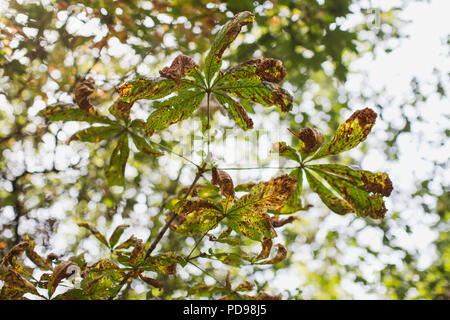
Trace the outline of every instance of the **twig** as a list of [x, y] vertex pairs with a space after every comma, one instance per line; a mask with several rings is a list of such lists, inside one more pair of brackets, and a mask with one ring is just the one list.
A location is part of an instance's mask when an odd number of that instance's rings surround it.
[[[173, 222], [177, 215], [176, 213], [172, 212], [170, 217], [169, 219], [159, 232], [157, 236], [151, 244], [146, 254], [146, 258], [148, 258], [162, 238], [172, 222]], [[188, 197], [194, 188], [196, 184], [205, 171], [205, 168], [208, 162], [204, 162], [202, 166], [198, 168], [197, 173], [195, 177], [193, 182], [186, 193], [183, 199], [184, 200]]]

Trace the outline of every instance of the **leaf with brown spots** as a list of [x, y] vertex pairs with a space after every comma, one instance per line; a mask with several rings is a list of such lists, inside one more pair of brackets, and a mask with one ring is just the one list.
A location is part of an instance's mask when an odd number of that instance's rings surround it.
[[69, 138], [66, 143], [68, 144], [73, 141], [77, 141], [90, 142], [94, 143], [111, 138], [120, 133], [124, 129], [120, 126], [112, 125], [110, 126], [104, 126], [92, 127], [78, 131]]
[[305, 170], [306, 176], [310, 187], [313, 192], [317, 193], [326, 206], [331, 210], [336, 213], [343, 215], [354, 211], [353, 207], [349, 203], [333, 194], [327, 187], [309, 172]]
[[113, 124], [114, 122], [106, 117], [99, 115], [95, 115], [89, 114], [78, 108], [74, 108], [74, 104], [65, 104], [59, 103], [57, 104], [49, 105], [44, 109], [39, 112], [39, 115], [51, 121], [78, 121], [83, 122], [94, 123]]
[[130, 113], [134, 102], [130, 102], [130, 103], [117, 99], [114, 103], [109, 109], [109, 112], [113, 115], [118, 119], [130, 120]]
[[244, 235], [254, 240], [260, 241], [262, 237], [271, 239], [275, 237], [276, 233], [271, 223], [267, 210], [277, 210], [283, 207], [296, 188], [298, 180], [287, 175], [282, 175], [265, 182], [261, 182], [257, 184], [251, 189], [249, 193], [243, 196], [236, 201], [227, 214], [229, 226], [235, 231]]
[[303, 183], [303, 168], [297, 168], [292, 170], [288, 175], [298, 180], [297, 186], [292, 194], [289, 198], [285, 206], [276, 211], [273, 211], [273, 213], [280, 214], [291, 214], [301, 210], [306, 210], [302, 205], [302, 201], [300, 197], [302, 193], [303, 187], [302, 189]]
[[223, 106], [228, 112], [229, 117], [235, 121], [238, 126], [245, 130], [252, 129], [253, 127], [253, 120], [248, 116], [247, 112], [241, 104], [227, 95], [227, 94], [215, 91], [214, 95], [218, 102], [223, 105]]
[[145, 244], [144, 244], [142, 239], [138, 239], [133, 250], [132, 251], [130, 255], [130, 259], [129, 261], [132, 266], [135, 266], [143, 262], [145, 257]]
[[223, 208], [223, 212], [226, 213], [229, 207], [233, 203], [235, 196], [235, 192], [233, 182], [231, 177], [226, 171], [218, 170], [215, 166], [212, 169], [212, 177], [211, 184], [219, 186], [221, 195], [226, 198], [221, 200]]
[[311, 159], [312, 160], [319, 159], [331, 155], [338, 154], [353, 148], [366, 139], [376, 121], [377, 115], [374, 111], [368, 108], [358, 110], [351, 115], [344, 123], [340, 125], [331, 141], [324, 145], [319, 150]]
[[222, 57], [224, 52], [232, 42], [233, 42], [240, 32], [242, 27], [254, 21], [255, 17], [251, 12], [245, 11], [246, 12], [241, 12], [235, 15], [233, 20], [228, 21], [225, 26], [222, 27], [217, 34], [215, 39], [207, 56], [205, 60], [204, 69], [205, 77], [208, 85], [210, 83], [216, 73], [220, 68], [222, 63]]
[[110, 162], [105, 171], [106, 176], [108, 185], [111, 186], [117, 185], [121, 186], [125, 184], [124, 174], [126, 165], [129, 155], [128, 134], [122, 134], [119, 138], [117, 144], [112, 153], [110, 160]]
[[19, 255], [23, 254], [30, 244], [28, 241], [23, 241], [13, 246], [11, 249], [2, 259], [1, 265], [4, 266], [15, 266], [16, 257]]
[[274, 152], [278, 151], [279, 156], [284, 157], [284, 158], [296, 161], [301, 164], [301, 161], [297, 152], [295, 149], [289, 146], [284, 142], [279, 142], [274, 144], [272, 148]]
[[6, 272], [0, 272], [0, 280], [4, 281], [4, 284], [0, 293], [0, 300], [11, 299], [21, 299], [25, 293], [39, 294], [35, 286], [16, 271], [8, 269]]
[[353, 169], [347, 166], [335, 164], [320, 164], [318, 165], [310, 165], [309, 167], [336, 175], [340, 176], [348, 182], [368, 192], [380, 194], [386, 197], [390, 196], [393, 189], [392, 183], [388, 175], [388, 174], [382, 172], [374, 173], [368, 171], [360, 170]]
[[385, 217], [386, 209], [382, 196], [378, 194], [371, 195], [366, 191], [355, 186], [347, 181], [347, 180], [335, 175], [328, 173], [324, 171], [318, 170], [313, 167], [312, 169], [318, 174], [338, 193], [344, 198], [346, 202], [352, 206], [354, 212], [359, 216], [364, 217], [368, 216], [375, 219], [381, 219]]
[[114, 247], [118, 242], [120, 238], [125, 230], [127, 228], [131, 225], [128, 224], [124, 224], [117, 226], [113, 232], [109, 240], [109, 242], [110, 248], [114, 248]]
[[205, 91], [189, 90], [179, 91], [179, 94], [160, 103], [155, 111], [148, 117], [146, 127], [146, 134], [151, 135], [157, 130], [162, 130], [167, 128], [171, 125], [177, 123], [190, 117], [194, 111], [200, 104], [205, 94]]
[[131, 137], [137, 149], [147, 155], [155, 157], [158, 157], [163, 155], [163, 153], [157, 150], [153, 149], [145, 139], [135, 134], [131, 134]]
[[169, 227], [175, 231], [189, 235], [202, 234], [210, 230], [215, 228], [224, 217], [224, 215], [220, 209], [216, 207], [217, 206], [210, 201], [196, 198], [198, 199], [183, 200], [178, 202], [174, 211], [180, 218], [178, 221], [178, 225], [173, 224]]
[[230, 94], [241, 99], [249, 100], [267, 107], [276, 106], [283, 112], [287, 112], [291, 110], [293, 105], [293, 98], [290, 93], [289, 93], [278, 85], [267, 81], [262, 81], [258, 78], [256, 79], [250, 79], [231, 81], [219, 84], [213, 88], [213, 93], [224, 94]]
[[179, 85], [173, 80], [168, 79], [164, 78], [152, 78], [150, 79], [140, 79], [127, 82], [123, 84], [116, 89], [119, 95], [119, 99], [124, 102], [128, 103], [132, 103], [137, 100], [143, 99], [152, 100], [159, 99], [163, 98], [172, 93], [182, 89], [189, 87], [185, 82]]

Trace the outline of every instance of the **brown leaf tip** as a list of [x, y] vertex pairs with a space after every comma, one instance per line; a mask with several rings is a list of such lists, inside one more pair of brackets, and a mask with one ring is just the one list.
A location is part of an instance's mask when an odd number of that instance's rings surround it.
[[369, 125], [373, 125], [375, 122], [377, 118], [377, 113], [373, 111], [373, 110], [369, 108], [365, 108], [365, 109], [358, 110], [353, 113], [347, 121], [347, 122], [351, 122], [355, 119], [357, 119], [359, 123], [362, 127], [364, 127], [369, 124]]
[[198, 66], [193, 59], [185, 55], [179, 54], [173, 61], [170, 67], [165, 67], [159, 71], [161, 77], [173, 80], [180, 86], [181, 79], [185, 76], [185, 74], [189, 71]]
[[286, 74], [286, 69], [282, 66], [282, 62], [280, 60], [268, 58], [265, 58], [257, 62], [256, 73], [261, 80], [275, 83], [279, 83], [285, 78]]

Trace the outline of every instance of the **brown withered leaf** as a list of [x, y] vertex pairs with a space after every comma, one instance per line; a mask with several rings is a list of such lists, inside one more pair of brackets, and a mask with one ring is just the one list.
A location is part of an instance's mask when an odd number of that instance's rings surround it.
[[17, 299], [21, 298], [24, 294], [28, 292], [38, 294], [36, 287], [29, 281], [24, 278], [17, 272], [13, 270], [9, 270], [2, 274], [1, 275], [0, 280], [3, 280], [5, 283], [2, 288], [0, 295], [0, 299]]
[[306, 157], [316, 151], [324, 142], [324, 138], [322, 134], [316, 129], [307, 127], [308, 128], [303, 128], [297, 133], [293, 132], [292, 130], [288, 129], [291, 133], [301, 140], [302, 143], [300, 143], [299, 150], [302, 157]]
[[15, 265], [15, 260], [18, 255], [20, 255], [25, 252], [25, 251], [29, 246], [29, 242], [27, 241], [23, 241], [12, 247], [10, 251], [3, 257], [1, 265], [8, 266], [8, 265], [13, 266]]
[[154, 287], [161, 289], [164, 287], [163, 283], [162, 283], [158, 280], [151, 278], [143, 276], [140, 272], [138, 277], [146, 283]]
[[282, 66], [282, 62], [280, 60], [268, 58], [265, 58], [260, 60], [256, 67], [256, 73], [260, 78], [261, 80], [275, 83], [279, 83], [285, 78], [286, 74], [286, 69]]
[[258, 256], [256, 257], [255, 261], [265, 259], [269, 256], [273, 243], [271, 239], [266, 238], [261, 242], [262, 248], [262, 249]]
[[281, 294], [275, 295], [271, 295], [262, 292], [257, 294], [258, 295], [252, 296], [245, 295], [245, 299], [252, 300], [281, 300], [282, 296]]
[[226, 288], [231, 291], [232, 289], [232, 287], [230, 277], [230, 273], [228, 270], [226, 278]]
[[292, 216], [289, 217], [281, 219], [277, 217], [273, 217], [271, 218], [271, 222], [274, 228], [281, 227], [285, 225], [286, 224], [291, 223], [297, 219], [296, 217]]
[[225, 171], [219, 170], [214, 166], [212, 169], [212, 177], [211, 184], [219, 186], [221, 195], [225, 197], [225, 201], [221, 201], [225, 211], [226, 212], [228, 208], [233, 202], [235, 197], [235, 193], [234, 186], [231, 176]]
[[84, 111], [89, 114], [97, 115], [97, 111], [94, 108], [89, 99], [89, 95], [90, 97], [94, 91], [95, 82], [93, 78], [88, 78], [82, 82], [76, 87], [75, 94], [75, 101], [80, 108]]
[[275, 244], [278, 249], [277, 254], [272, 259], [260, 262], [258, 263], [261, 264], [274, 264], [282, 261], [286, 258], [287, 254], [287, 250], [286, 249], [283, 245], [279, 244]]
[[255, 285], [252, 283], [246, 280], [243, 281], [243, 282], [236, 287], [235, 291], [247, 291], [245, 292], [252, 291], [254, 289]]
[[170, 67], [165, 67], [159, 71], [161, 77], [173, 80], [179, 85], [180, 85], [182, 79], [186, 73], [194, 68], [198, 67], [194, 60], [186, 55], [180, 54], [173, 61]]
[[138, 239], [136, 242], [135, 246], [130, 255], [130, 264], [133, 265], [137, 264], [144, 256], [145, 250], [145, 244], [144, 244], [142, 239]]
[[49, 297], [51, 297], [55, 291], [60, 282], [64, 279], [69, 277], [73, 275], [78, 271], [76, 270], [80, 270], [79, 266], [74, 262], [70, 261], [62, 261], [61, 263], [56, 266], [53, 270], [53, 273], [48, 283], [48, 291]]

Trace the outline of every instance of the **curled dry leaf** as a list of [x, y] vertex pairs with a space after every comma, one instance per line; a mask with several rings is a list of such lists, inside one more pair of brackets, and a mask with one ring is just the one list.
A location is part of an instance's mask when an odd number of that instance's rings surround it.
[[59, 284], [62, 280], [70, 277], [75, 275], [75, 274], [80, 272], [80, 268], [79, 267], [75, 262], [69, 261], [62, 261], [61, 263], [56, 266], [53, 270], [53, 274], [51, 276], [48, 286], [49, 297], [51, 297], [54, 292]]
[[255, 260], [257, 261], [260, 260], [265, 259], [269, 256], [273, 243], [271, 239], [266, 238], [262, 240], [261, 246], [262, 244], [262, 249], [258, 256], [257, 256]]
[[287, 254], [287, 251], [285, 247], [284, 246], [280, 244], [276, 244], [276, 246], [278, 249], [277, 254], [272, 259], [261, 262], [259, 263], [262, 264], [274, 264], [282, 261], [286, 258]]
[[159, 71], [161, 77], [173, 80], [179, 85], [180, 85], [182, 79], [186, 73], [198, 66], [193, 59], [185, 55], [181, 54], [175, 58], [170, 67], [165, 67]]
[[146, 283], [154, 287], [161, 289], [164, 287], [163, 283], [155, 279], [143, 276], [140, 272], [138, 277]]
[[324, 142], [324, 137], [316, 128], [302, 128], [298, 133], [294, 133], [292, 130], [288, 129], [290, 132], [302, 141], [300, 145], [299, 150], [302, 156], [306, 156], [311, 154], [317, 150]]
[[1, 265], [6, 266], [11, 265], [9, 266], [14, 266], [15, 262], [16, 256], [20, 255], [25, 252], [25, 251], [29, 246], [29, 242], [27, 241], [23, 241], [12, 247], [10, 251], [3, 257]]
[[271, 222], [274, 228], [281, 227], [285, 225], [286, 224], [291, 223], [297, 219], [296, 217], [292, 216], [282, 219], [277, 218], [273, 217], [271, 218]]
[[227, 172], [220, 170], [219, 171], [216, 167], [212, 167], [212, 177], [211, 184], [219, 186], [221, 194], [225, 197], [224, 210], [225, 208], [226, 211], [230, 204], [234, 201], [235, 195], [234, 185], [231, 177]]
[[228, 270], [226, 278], [226, 288], [231, 291], [232, 289], [232, 287], [230, 277], [230, 273]]
[[95, 114], [97, 113], [94, 109], [89, 99], [89, 97], [94, 91], [95, 82], [93, 78], [88, 78], [82, 82], [76, 87], [75, 94], [75, 100], [77, 104], [81, 109], [87, 113]]

